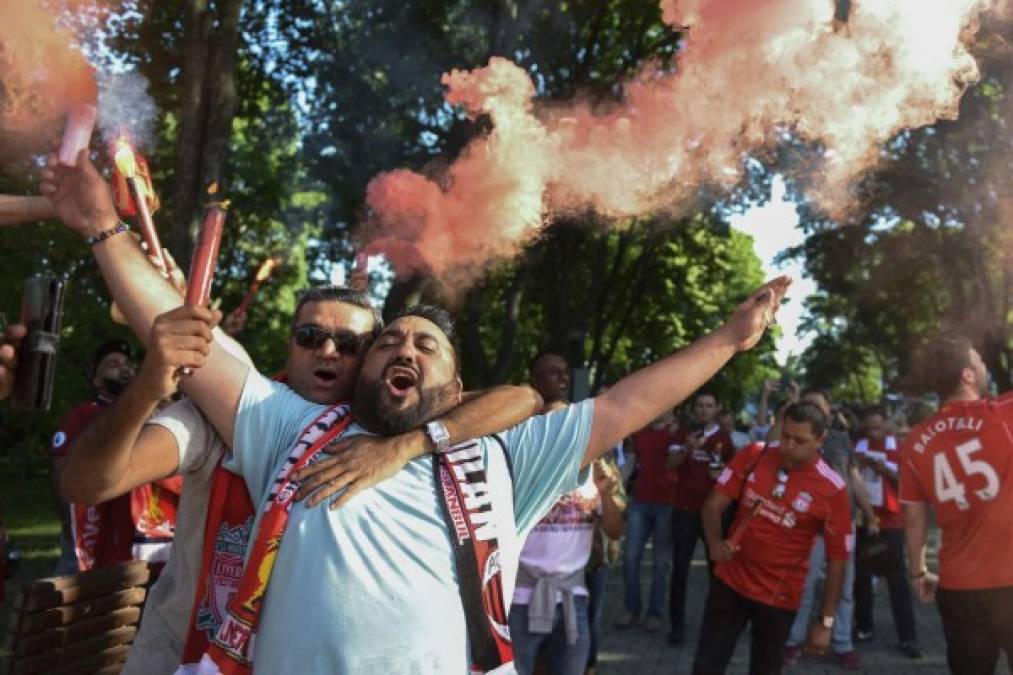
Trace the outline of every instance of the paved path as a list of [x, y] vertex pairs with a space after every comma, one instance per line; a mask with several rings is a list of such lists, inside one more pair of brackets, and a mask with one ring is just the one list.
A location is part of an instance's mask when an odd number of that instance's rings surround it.
[[[688, 629], [686, 647], [676, 648], [667, 646], [667, 631], [660, 633], [648, 633], [641, 628], [620, 630], [613, 627], [622, 610], [621, 570], [611, 570], [608, 582], [608, 595], [598, 671], [599, 675], [670, 675], [690, 672], [708, 582], [704, 561], [698, 558], [693, 565], [689, 582]], [[915, 602], [919, 639], [926, 655], [921, 660], [911, 660], [900, 653], [889, 605], [888, 591], [885, 584], [880, 583], [875, 596], [875, 615], [876, 637], [873, 642], [860, 644], [857, 651], [865, 673], [908, 675], [941, 675], [949, 672], [945, 664], [945, 647], [939, 618], [935, 607]], [[788, 675], [846, 673], [830, 657], [817, 659], [807, 658], [797, 666], [783, 671]], [[729, 673], [748, 674], [748, 627], [740, 639]], [[1008, 674], [1005, 664], [1001, 663], [998, 672]], [[641, 583], [649, 581], [647, 565]], [[649, 553], [643, 557], [649, 561], [651, 557]]]

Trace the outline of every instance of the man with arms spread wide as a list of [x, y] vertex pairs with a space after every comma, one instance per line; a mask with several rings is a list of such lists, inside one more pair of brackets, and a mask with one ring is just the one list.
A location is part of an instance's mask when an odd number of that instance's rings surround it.
[[[272, 564], [253, 654], [259, 672], [286, 672], [296, 663], [303, 672], [466, 672], [475, 656], [457, 583], [463, 571], [454, 564], [454, 539], [444, 515], [434, 482], [434, 458], [413, 458], [401, 471], [337, 510], [307, 508], [302, 502], [290, 507], [283, 537], [264, 544], [272, 547]], [[771, 320], [790, 282], [782, 277], [755, 291], [723, 326], [683, 350], [620, 381], [604, 395], [522, 423], [496, 439], [487, 436], [440, 459], [466, 474], [475, 466], [488, 467], [488, 482], [465, 505], [476, 525], [496, 539], [501, 602], [510, 597], [521, 539], [561, 494], [578, 487], [580, 470], [623, 438], [678, 403], [717, 372], [736, 352], [756, 345]], [[183, 386], [234, 451], [228, 466], [242, 475], [255, 500], [267, 505], [289, 452], [298, 453], [300, 431], [329, 412], [326, 407], [309, 403], [284, 386], [267, 380], [210, 340], [208, 356]], [[399, 433], [435, 419], [461, 401], [461, 385], [451, 327], [442, 315], [423, 309], [392, 322], [370, 346], [356, 384], [352, 424], [343, 435]], [[128, 236], [112, 235], [94, 244], [93, 251], [113, 294], [135, 332], [146, 338], [154, 317], [179, 303]], [[104, 184], [83, 152], [76, 169], [66, 172], [46, 171], [43, 191], [52, 198], [63, 221], [89, 238], [114, 229], [117, 221]], [[205, 308], [180, 308], [188, 318], [186, 336], [209, 340], [214, 314]], [[450, 429], [437, 448], [442, 452], [462, 440]], [[282, 480], [271, 506], [281, 504], [290, 483]], [[305, 644], [319, 645], [308, 654]]]

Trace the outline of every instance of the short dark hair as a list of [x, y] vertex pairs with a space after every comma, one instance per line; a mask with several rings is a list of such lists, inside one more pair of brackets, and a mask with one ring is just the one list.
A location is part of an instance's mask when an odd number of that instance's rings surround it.
[[816, 395], [821, 396], [828, 405], [832, 405], [832, 399], [828, 390], [817, 387], [807, 387], [800, 392], [800, 398], [803, 399], [811, 395]]
[[873, 416], [879, 416], [888, 421], [888, 414], [880, 405], [874, 405], [868, 407], [862, 411], [861, 416], [863, 420]]
[[970, 353], [974, 346], [972, 340], [963, 334], [955, 333], [944, 333], [937, 336], [917, 349], [912, 360], [913, 380], [916, 388], [935, 392], [942, 400], [955, 392], [961, 383], [963, 370], [972, 366]]
[[555, 356], [561, 358], [565, 362], [567, 361], [565, 357], [557, 351], [548, 349], [542, 349], [529, 361], [528, 368], [529, 374], [533, 374], [536, 364], [543, 358], [547, 356]]
[[117, 338], [108, 339], [99, 345], [94, 354], [90, 368], [88, 370], [88, 375], [89, 379], [93, 379], [98, 370], [100, 364], [105, 358], [111, 354], [118, 353], [126, 356], [129, 361], [133, 359], [132, 351], [129, 344], [125, 341]]
[[379, 312], [370, 301], [367, 294], [362, 291], [343, 286], [325, 285], [306, 289], [299, 294], [292, 321], [293, 330], [303, 305], [313, 302], [339, 302], [359, 307], [370, 312], [373, 319], [373, 328], [372, 335], [374, 339], [380, 334], [384, 325], [383, 320]]
[[460, 375], [460, 362], [456, 331], [454, 322], [449, 313], [444, 309], [434, 305], [424, 304], [417, 304], [405, 308], [397, 312], [391, 319], [391, 324], [399, 319], [412, 316], [422, 318], [432, 323], [443, 332], [451, 346], [454, 358], [455, 368], [455, 373]]
[[809, 424], [815, 437], [821, 436], [827, 431], [829, 424], [828, 419], [819, 406], [808, 402], [800, 401], [791, 404], [786, 407], [784, 413], [785, 419], [789, 418], [795, 422]]

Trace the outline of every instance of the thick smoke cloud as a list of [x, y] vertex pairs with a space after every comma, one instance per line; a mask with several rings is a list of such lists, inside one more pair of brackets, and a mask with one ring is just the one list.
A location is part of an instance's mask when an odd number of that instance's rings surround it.
[[744, 156], [771, 145], [785, 131], [822, 145], [826, 152], [810, 196], [831, 213], [846, 214], [854, 181], [879, 161], [881, 145], [899, 131], [955, 116], [962, 93], [977, 76], [977, 65], [966, 47], [981, 13], [993, 5], [986, 0], [933, 0], [931, 11], [917, 0], [862, 0], [844, 27], [833, 27], [833, 0], [663, 0], [662, 17], [672, 26], [688, 26], [688, 35], [674, 70], [647, 64], [624, 88], [622, 103], [605, 110], [580, 100], [566, 105], [539, 103], [528, 73], [505, 59], [494, 57], [485, 68], [444, 74], [447, 101], [474, 116], [489, 115], [492, 132], [473, 141], [455, 162], [434, 177], [398, 170], [376, 176], [366, 191], [371, 214], [367, 250], [386, 255], [400, 274], [423, 269], [453, 286], [472, 280], [489, 261], [514, 256], [557, 215], [589, 209], [614, 219], [685, 207], [704, 184], [733, 185], [741, 179]]

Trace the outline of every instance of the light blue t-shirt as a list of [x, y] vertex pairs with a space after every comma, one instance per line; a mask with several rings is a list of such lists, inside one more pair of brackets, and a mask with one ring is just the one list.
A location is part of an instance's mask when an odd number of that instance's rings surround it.
[[[391, 478], [366, 491], [335, 512], [323, 505], [312, 508], [294, 504], [265, 598], [254, 654], [255, 673], [404, 674], [467, 673], [469, 664], [466, 628], [449, 534], [434, 483], [432, 455], [413, 460]], [[590, 434], [594, 402], [587, 401], [547, 415], [535, 417], [501, 434], [512, 468], [513, 484], [503, 451], [493, 438], [480, 438], [497, 525], [506, 600], [511, 600], [521, 544], [527, 533], [563, 494], [579, 486], [580, 465]], [[281, 464], [299, 433], [326, 408], [306, 401], [287, 388], [252, 372], [244, 387], [234, 431], [235, 450], [226, 467], [242, 475], [260, 512]], [[353, 423], [344, 436], [366, 433]]]

